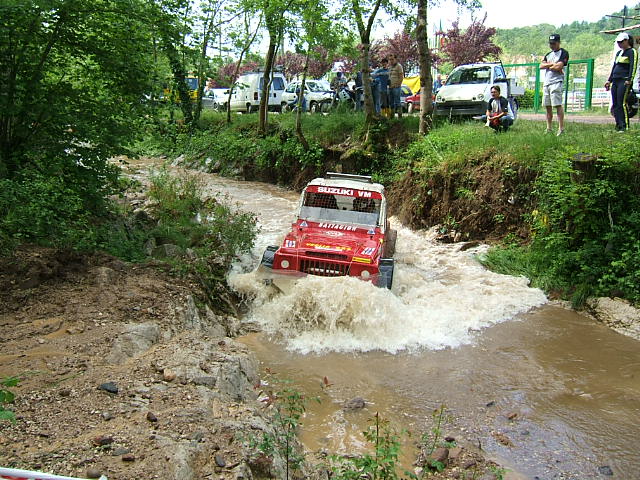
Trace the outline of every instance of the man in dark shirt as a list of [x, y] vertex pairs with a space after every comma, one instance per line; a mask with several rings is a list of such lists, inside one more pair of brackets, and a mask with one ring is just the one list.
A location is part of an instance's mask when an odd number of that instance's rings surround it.
[[513, 117], [509, 110], [508, 100], [501, 96], [501, 91], [498, 85], [491, 86], [491, 98], [488, 103], [486, 114], [486, 126], [490, 127], [497, 132], [504, 131], [505, 133], [513, 123]]
[[617, 36], [616, 41], [620, 48], [615, 57], [614, 64], [607, 82], [604, 84], [607, 90], [611, 89], [612, 99], [612, 111], [616, 124], [616, 131], [623, 132], [629, 128], [629, 114], [627, 104], [627, 98], [631, 90], [631, 86], [636, 72], [637, 62], [637, 55], [633, 47], [633, 40], [627, 32], [622, 32]]

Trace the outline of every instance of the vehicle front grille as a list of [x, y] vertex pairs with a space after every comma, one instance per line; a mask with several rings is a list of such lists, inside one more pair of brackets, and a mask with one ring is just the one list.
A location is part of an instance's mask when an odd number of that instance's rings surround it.
[[332, 253], [315, 251], [306, 251], [305, 254], [307, 256], [323, 258], [337, 260], [346, 261], [348, 260], [348, 256], [343, 254]]
[[349, 275], [350, 265], [348, 264], [336, 263], [319, 260], [315, 260], [301, 259], [301, 271], [305, 273], [320, 276], [345, 276]]

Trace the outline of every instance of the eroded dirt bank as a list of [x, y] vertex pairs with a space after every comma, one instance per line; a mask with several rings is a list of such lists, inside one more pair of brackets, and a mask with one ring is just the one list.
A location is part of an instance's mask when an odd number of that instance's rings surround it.
[[259, 382], [256, 361], [246, 348], [232, 339], [239, 331], [235, 318], [218, 316], [209, 309], [197, 308], [192, 292], [198, 289], [151, 266], [131, 266], [109, 257], [82, 257], [40, 248], [22, 250], [14, 260], [4, 260], [0, 270], [0, 328], [3, 348], [0, 357], [0, 377], [17, 374], [23, 379], [15, 391], [16, 424], [3, 423], [0, 432], [0, 465], [91, 478], [104, 474], [116, 479], [167, 478], [252, 478], [251, 471], [278, 469], [252, 453], [246, 445], [251, 436], [271, 431], [254, 388]]

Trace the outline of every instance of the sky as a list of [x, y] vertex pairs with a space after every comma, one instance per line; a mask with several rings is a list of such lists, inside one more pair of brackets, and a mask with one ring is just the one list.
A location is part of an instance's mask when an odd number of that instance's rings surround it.
[[[612, 0], [608, 1], [580, 0], [480, 0], [483, 8], [475, 13], [476, 18], [482, 18], [487, 13], [486, 25], [498, 28], [512, 28], [547, 23], [558, 26], [576, 21], [587, 21], [592, 22], [598, 20], [604, 16], [623, 9], [625, 4], [629, 6], [630, 10], [637, 0]], [[470, 21], [471, 15], [465, 10], [458, 12], [454, 0], [441, 0], [441, 6], [437, 8], [432, 7], [428, 12], [430, 24], [437, 23], [441, 18], [443, 28], [448, 28], [459, 16], [463, 29]]]

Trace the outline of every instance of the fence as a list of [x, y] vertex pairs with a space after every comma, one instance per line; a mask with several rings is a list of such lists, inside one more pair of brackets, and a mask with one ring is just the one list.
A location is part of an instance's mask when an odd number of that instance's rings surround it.
[[[594, 59], [569, 61], [565, 69], [564, 96], [564, 107], [567, 112], [577, 112], [587, 110], [592, 107], [593, 91]], [[521, 64], [504, 64], [508, 77], [516, 79], [518, 85], [524, 86], [527, 93], [521, 102], [521, 108], [526, 109], [532, 108], [535, 112], [540, 112], [542, 104], [542, 77], [539, 63], [525, 63]]]

